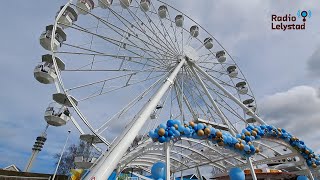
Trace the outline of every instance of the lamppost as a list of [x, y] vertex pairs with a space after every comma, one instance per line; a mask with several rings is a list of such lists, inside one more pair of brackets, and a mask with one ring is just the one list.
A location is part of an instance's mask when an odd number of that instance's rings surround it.
[[71, 130], [68, 130], [68, 134], [63, 148], [61, 152], [60, 157], [55, 170], [52, 180], [54, 180], [58, 169], [62, 158], [64, 152], [69, 138], [69, 136], [71, 132]]

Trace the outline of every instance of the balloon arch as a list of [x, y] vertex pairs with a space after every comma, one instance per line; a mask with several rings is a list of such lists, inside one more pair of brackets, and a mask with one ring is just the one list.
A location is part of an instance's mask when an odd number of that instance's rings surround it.
[[253, 142], [262, 138], [273, 138], [285, 141], [288, 144], [294, 149], [298, 151], [305, 160], [308, 166], [315, 168], [320, 165], [320, 155], [315, 154], [313, 150], [306, 146], [304, 142], [295, 137], [284, 129], [278, 128], [268, 125], [262, 125], [256, 126], [250, 125], [243, 129], [241, 133], [237, 134], [234, 136], [227, 132], [223, 132], [209, 125], [203, 123], [187, 122], [182, 122], [178, 120], [168, 120], [167, 123], [163, 123], [159, 125], [156, 129], [150, 131], [149, 135], [154, 142], [164, 143], [177, 138], [182, 137], [198, 139], [209, 140], [213, 143], [238, 153], [245, 157], [249, 157], [255, 154], [260, 152], [259, 148], [254, 146]]

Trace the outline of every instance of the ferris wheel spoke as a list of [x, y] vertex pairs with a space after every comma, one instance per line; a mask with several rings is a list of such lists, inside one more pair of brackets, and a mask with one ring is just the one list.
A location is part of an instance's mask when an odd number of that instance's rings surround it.
[[[150, 26], [151, 27], [146, 26], [151, 33], [152, 31], [152, 35], [154, 35], [157, 39], [157, 40], [162, 42], [166, 47], [168, 47], [170, 46], [171, 48], [169, 51], [177, 55], [178, 53], [179, 55], [179, 53], [178, 49], [167, 40], [158, 27], [149, 15], [145, 12], [144, 13], [144, 14], [147, 19], [147, 21]], [[157, 31], [154, 29], [157, 29], [159, 33], [160, 34], [161, 34], [163, 38], [164, 38], [166, 42], [163, 41], [158, 35]], [[150, 12], [152, 16], [152, 11], [150, 11]], [[141, 22], [142, 22], [138, 16], [137, 19], [138, 17]], [[138, 9], [138, 7], [133, 7], [136, 8]], [[147, 36], [147, 33], [144, 34]], [[167, 49], [169, 48], [165, 48]]]
[[[174, 59], [157, 59], [149, 57], [139, 56], [132, 56], [113, 54], [108, 54], [100, 52], [99, 53], [95, 51], [96, 53], [77, 52], [65, 51], [57, 51], [56, 54], [60, 54], [79, 55], [83, 55], [92, 56], [111, 57], [115, 59], [124, 60], [128, 62], [130, 62], [138, 64], [150, 66], [148, 64], [140, 62], [134, 60], [132, 59], [137, 59], [154, 60], [171, 61]], [[92, 65], [92, 62], [89, 63], [79, 68], [76, 69], [79, 70]], [[96, 60], [95, 63], [105, 62], [109, 62], [111, 60], [107, 59], [109, 60]], [[75, 47], [84, 50], [88, 51], [92, 51], [92, 50], [87, 49], [79, 47], [72, 45], [72, 47]], [[173, 64], [172, 62], [168, 64], [170, 65]], [[161, 67], [165, 67], [163, 64], [162, 66], [158, 66]], [[126, 70], [129, 71], [131, 70]]]
[[[130, 27], [124, 22], [126, 22], [137, 29], [138, 30], [143, 34], [145, 35], [147, 33], [142, 32], [144, 31], [140, 29], [135, 26], [130, 22], [127, 22], [129, 21], [125, 19], [121, 16], [118, 15], [120, 14], [118, 14], [111, 9], [110, 10], [117, 18], [125, 27], [126, 25], [126, 28], [131, 30], [132, 31]], [[153, 45], [149, 43], [148, 44], [156, 48], [157, 49], [162, 49], [157, 47], [156, 47]], [[141, 41], [145, 44], [146, 44], [146, 41]], [[163, 55], [163, 54], [160, 53], [160, 55], [164, 56]], [[149, 38], [148, 35], [147, 37]], [[133, 34], [135, 34], [134, 32]]]
[[[196, 91], [189, 92], [197, 96], [205, 105], [207, 109], [207, 112], [204, 113], [205, 115], [206, 113], [207, 115], [208, 110], [210, 115], [211, 115], [213, 121], [215, 121], [216, 118], [217, 120], [217, 117], [216, 117], [212, 114], [210, 110], [211, 110], [216, 114], [217, 114], [216, 110], [215, 110], [209, 105], [201, 94], [203, 94], [205, 93], [202, 93], [200, 89], [198, 88], [198, 84], [196, 84], [195, 80], [191, 78], [192, 84], [193, 82], [194, 88], [198, 91], [194, 92]], [[188, 72], [190, 76], [190, 77], [194, 75], [189, 71]]]
[[[129, 52], [136, 55], [140, 55], [138, 54], [132, 50], [127, 49], [126, 47], [129, 46], [139, 49], [145, 52], [149, 55], [154, 58], [157, 58], [148, 53], [149, 52], [156, 54], [159, 54], [159, 53], [156, 52], [151, 50], [140, 47], [134, 44], [131, 44], [125, 43], [116, 39], [115, 39], [101, 35], [91, 32], [84, 28], [77, 25], [75, 25], [70, 28], [72, 28], [86, 33], [89, 34], [93, 35], [114, 45], [121, 48], [121, 49]], [[159, 65], [159, 63], [152, 61], [154, 63]], [[164, 55], [162, 54], [160, 54], [160, 55]], [[75, 26], [77, 27], [74, 27]]]
[[[228, 98], [227, 96], [223, 95], [223, 94], [211, 89], [206, 82], [204, 82], [206, 86], [208, 89], [213, 91], [220, 99], [225, 105], [224, 105], [217, 100], [216, 103], [220, 105], [223, 108], [228, 111], [241, 120], [245, 122], [245, 119], [242, 118], [241, 115], [240, 115], [235, 111], [240, 109], [243, 110], [239, 107], [235, 108], [237, 109], [231, 107], [221, 96], [225, 96], [223, 97]], [[205, 93], [201, 90], [200, 90], [202, 94]]]
[[[155, 67], [157, 68], [152, 68], [141, 70], [136, 70], [138, 71], [133, 70], [129, 70], [125, 71], [128, 72], [128, 73], [126, 74], [121, 75], [109, 78], [108, 78], [101, 80], [90, 83], [89, 83], [82, 85], [73, 87], [66, 90], [67, 91], [69, 91], [85, 87], [98, 84], [117, 79], [129, 76], [136, 75], [139, 73], [145, 73], [145, 71], [149, 73], [155, 71], [150, 71], [156, 69], [162, 69], [159, 67]], [[129, 73], [129, 71], [130, 72], [132, 73]], [[150, 76], [149, 74], [148, 77]]]
[[[144, 14], [147, 19], [150, 26], [151, 27], [147, 29], [153, 33], [159, 41], [160, 40], [169, 47], [169, 45], [171, 49], [174, 50], [175, 54], [179, 54], [179, 50], [178, 49], [171, 40], [171, 44], [166, 37], [166, 34], [163, 34], [163, 33], [158, 27], [154, 21], [145, 11]], [[149, 10], [150, 14], [151, 13], [150, 15], [154, 14], [157, 18], [157, 19], [161, 21], [160, 17], [159, 19], [156, 12], [155, 14], [152, 10]], [[158, 32], [161, 35], [166, 42], [166, 43], [158, 36]], [[150, 5], [155, 9], [152, 2], [150, 2]], [[137, 8], [136, 6], [135, 8]]]
[[[93, 17], [97, 19], [105, 25], [116, 33], [124, 38], [127, 38], [132, 37], [144, 43], [144, 44], [148, 44], [152, 46], [156, 49], [158, 49], [163, 50], [157, 46], [153, 45], [155, 44], [150, 44], [145, 41], [142, 39], [136, 36], [135, 36], [135, 32], [130, 29], [123, 21], [121, 21], [127, 28], [127, 30], [125, 30], [121, 28], [116, 25], [113, 24], [108, 21], [104, 20], [104, 19], [94, 15], [95, 14], [91, 14]], [[161, 47], [166, 49], [167, 51], [162, 50], [164, 51], [162, 52], [170, 52], [170, 51], [171, 50], [166, 48], [155, 40], [152, 41], [156, 42]], [[114, 15], [118, 15], [117, 17], [120, 21], [120, 19], [118, 16], [120, 15], [111, 9], [109, 9], [109, 14], [111, 11]], [[118, 31], [122, 31], [123, 33], [128, 35], [129, 36], [125, 36], [118, 32]], [[149, 38], [150, 41], [150, 36], [145, 35]], [[171, 52], [171, 56], [172, 54], [173, 56], [173, 52]], [[134, 36], [130, 36], [133, 34]], [[139, 29], [138, 29], [138, 30], [142, 31]], [[127, 31], [130, 30], [130, 32]], [[130, 23], [129, 21], [128, 23]]]
[[[74, 48], [82, 50], [89, 52], [96, 53], [102, 56], [106, 56], [105, 53], [93, 50], [87, 49], [88, 48], [79, 47], [79, 46], [66, 43], [64, 43], [64, 45]], [[146, 60], [151, 60], [149, 61], [147, 62], [151, 62], [154, 64], [147, 64], [145, 65], [152, 67], [156, 67], [160, 65], [158, 63], [154, 63], [152, 60], [154, 58], [149, 58]], [[129, 58], [128, 59], [124, 58], [122, 58], [119, 60], [125, 60], [129, 62], [140, 64], [144, 64], [145, 63], [138, 62], [133, 60]], [[117, 57], [113, 57], [114, 59], [118, 59], [120, 58], [116, 56]], [[75, 54], [79, 54], [79, 52], [74, 52], [76, 53], [72, 53]], [[145, 59], [145, 58], [141, 56], [140, 55], [141, 59]], [[134, 54], [137, 55], [139, 56], [139, 54]], [[90, 64], [91, 66], [91, 63]]]
[[[219, 117], [219, 118], [224, 124], [228, 126], [230, 132], [234, 135], [235, 133], [235, 131], [233, 130], [231, 122], [229, 121], [225, 115], [221, 110], [221, 108], [217, 105], [216, 100], [214, 100], [212, 96], [208, 90], [198, 74], [197, 73], [193, 68], [192, 66], [188, 68], [192, 71], [189, 73], [192, 73], [195, 77], [195, 79], [199, 82], [203, 89], [210, 102], [214, 108], [216, 113]], [[195, 87], [198, 88], [198, 86]], [[200, 91], [199, 92], [200, 94]]]
[[[139, 27], [141, 29], [143, 29], [139, 23], [138, 22], [138, 21], [145, 25], [147, 24], [141, 20], [138, 16], [129, 9], [127, 9], [132, 18], [134, 19], [136, 23]], [[148, 17], [147, 17], [148, 19], [148, 23], [150, 24], [150, 28], [147, 26], [146, 26], [151, 33], [152, 31], [153, 36], [154, 35], [159, 39], [156, 32], [155, 31], [151, 25], [150, 21], [153, 21]], [[170, 52], [171, 55], [173, 55], [177, 54], [177, 52], [173, 52], [173, 51], [167, 48], [165, 48], [166, 50]], [[147, 33], [144, 33], [145, 36], [149, 39], [150, 43], [153, 43], [150, 38], [151, 37], [147, 36]], [[147, 15], [145, 12], [146, 17]], [[163, 44], [162, 47], [164, 48]], [[167, 45], [166, 43], [165, 45]]]
[[112, 120], [118, 116], [118, 120], [120, 117], [120, 116], [126, 112], [140, 101], [153, 90], [154, 90], [157, 85], [163, 81], [166, 76], [169, 73], [167, 73], [156, 81], [156, 82], [149, 86], [149, 87], [130, 102], [123, 108], [118, 112], [113, 115], [110, 119], [106, 120], [106, 122], [97, 129], [97, 131], [100, 135], [103, 131], [105, 131], [108, 126]]
[[151, 77], [147, 79], [142, 80], [137, 82], [135, 82], [131, 84], [126, 83], [123, 85], [119, 87], [116, 87], [110, 90], [106, 91], [102, 92], [104, 91], [99, 91], [99, 93], [95, 93], [89, 96], [79, 100], [78, 102], [85, 101], [90, 99], [95, 98], [99, 96], [107, 94], [115, 91], [118, 90], [130, 87], [136, 85], [141, 84], [139, 83], [144, 83], [144, 82], [152, 80], [162, 76], [163, 74], [159, 75], [156, 75], [158, 76]]

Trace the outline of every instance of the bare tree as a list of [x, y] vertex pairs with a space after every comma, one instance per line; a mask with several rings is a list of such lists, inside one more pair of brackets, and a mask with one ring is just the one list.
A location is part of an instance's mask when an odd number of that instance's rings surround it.
[[[57, 173], [58, 174], [65, 175], [69, 173], [70, 171], [70, 169], [76, 168], [74, 162], [75, 157], [78, 156], [82, 156], [85, 158], [87, 158], [92, 155], [91, 148], [90, 144], [87, 143], [83, 141], [81, 141], [77, 144], [74, 144], [70, 145], [64, 153], [61, 160]], [[54, 159], [56, 159], [56, 162], [55, 164], [56, 166], [60, 157], [60, 153], [58, 153], [54, 155]]]

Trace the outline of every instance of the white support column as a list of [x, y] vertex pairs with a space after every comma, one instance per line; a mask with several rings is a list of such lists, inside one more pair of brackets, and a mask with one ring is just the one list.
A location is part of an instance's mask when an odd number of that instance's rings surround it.
[[257, 180], [257, 179], [254, 169], [252, 162], [250, 157], [247, 157], [247, 161], [250, 169], [251, 175], [253, 180]]
[[165, 142], [167, 143], [164, 143], [165, 156], [166, 160], [166, 180], [170, 180], [170, 142]]
[[189, 66], [192, 72], [195, 76], [197, 80], [200, 84], [205, 92], [207, 96], [214, 108], [218, 115], [221, 119], [223, 122], [223, 123], [227, 125], [231, 134], [234, 136], [235, 136], [235, 132], [233, 131], [232, 127], [229, 122], [224, 115], [214, 100], [207, 88], [197, 73], [194, 69], [192, 65], [192, 64], [189, 63], [190, 66]]
[[138, 134], [141, 129], [154, 110], [161, 99], [169, 88], [172, 86], [177, 75], [186, 61], [185, 59], [180, 59], [180, 61], [177, 65], [173, 71], [164, 83], [141, 111], [138, 116], [134, 121], [133, 125], [127, 128], [130, 128], [123, 133], [120, 137], [124, 137], [117, 142], [108, 152], [105, 152], [105, 156], [101, 159], [95, 167], [93, 167], [89, 174], [85, 178], [85, 180], [89, 180], [93, 179], [98, 180], [103, 180], [107, 179], [114, 170], [122, 157], [127, 150], [134, 139]]
[[66, 146], [67, 145], [70, 134], [70, 132], [72, 131], [68, 130], [68, 134], [64, 145], [60, 155], [60, 158], [59, 159], [54, 173], [53, 176], [52, 180], [54, 180], [56, 176], [59, 166], [65, 150]]
[[239, 100], [228, 91], [213, 78], [204, 71], [197, 65], [193, 63], [192, 62], [191, 66], [195, 67], [199, 72], [209, 80], [215, 85], [222, 91], [232, 100], [240, 106], [244, 111], [249, 112], [252, 117], [261, 124], [266, 124], [261, 118], [254, 113], [251, 109], [246, 106]]

